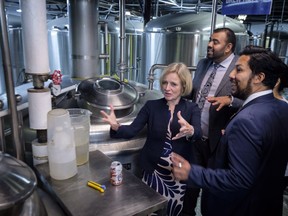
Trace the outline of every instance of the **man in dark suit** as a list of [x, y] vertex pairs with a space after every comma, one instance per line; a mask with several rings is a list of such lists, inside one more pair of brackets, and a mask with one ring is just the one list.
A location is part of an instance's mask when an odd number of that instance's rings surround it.
[[230, 74], [230, 80], [232, 84], [232, 93], [234, 96], [245, 100], [241, 108], [228, 124], [217, 146], [217, 150], [209, 160], [208, 169], [194, 164], [191, 165], [179, 155], [172, 153], [171, 157], [173, 164], [173, 173], [176, 179], [181, 180], [188, 180], [189, 184], [203, 188], [201, 204], [202, 215], [205, 216], [253, 216], [257, 215], [266, 216], [282, 216], [284, 174], [288, 159], [287, 155], [288, 149], [288, 104], [273, 97], [272, 90], [281, 74], [288, 72], [288, 67], [275, 54], [268, 50], [260, 47], [249, 46], [244, 49], [236, 63], [236, 67]]
[[[199, 61], [193, 80], [193, 90], [190, 99], [198, 104], [201, 110], [201, 126], [203, 134], [203, 138], [194, 144], [194, 151], [193, 161], [197, 164], [201, 165], [205, 167], [210, 154], [214, 151], [217, 143], [221, 136], [221, 131], [226, 125], [230, 118], [238, 109], [242, 105], [243, 101], [231, 96], [231, 84], [229, 80], [229, 73], [233, 70], [235, 63], [238, 58], [234, 53], [236, 44], [236, 37], [234, 32], [228, 28], [219, 28], [214, 30], [207, 47], [207, 57]], [[200, 189], [196, 189], [187, 187], [184, 199], [183, 215], [196, 215], [193, 209], [196, 205], [198, 196]], [[219, 65], [213, 80], [207, 84], [207, 81], [213, 72], [213, 69], [215, 64]], [[212, 86], [207, 90], [206, 86]]]

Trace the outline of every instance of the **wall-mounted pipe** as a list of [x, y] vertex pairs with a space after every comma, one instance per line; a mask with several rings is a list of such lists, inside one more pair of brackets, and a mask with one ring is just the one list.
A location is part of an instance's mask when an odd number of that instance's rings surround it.
[[268, 43], [268, 47], [271, 47], [272, 40], [274, 29], [275, 22], [272, 22], [270, 28], [269, 39]]
[[125, 0], [119, 0], [120, 10], [120, 46], [120, 58], [119, 67], [120, 77], [120, 81], [124, 81], [124, 73], [126, 72], [127, 68], [126, 62], [125, 59], [125, 49], [123, 48], [127, 47], [125, 45], [126, 38], [125, 31]]
[[[268, 28], [270, 24], [271, 23], [266, 22], [265, 24], [265, 27], [263, 36], [262, 47], [266, 48], [267, 37], [268, 33]], [[267, 15], [266, 17], [266, 21], [267, 21]]]
[[157, 69], [163, 69], [167, 67], [167, 65], [163, 64], [155, 64], [153, 65], [152, 65], [149, 71], [148, 76], [148, 88], [149, 90], [153, 90], [153, 86], [155, 74], [154, 71]]
[[110, 71], [108, 71], [109, 60], [110, 56], [108, 52], [109, 52], [109, 48], [108, 33], [108, 23], [103, 21], [99, 21], [98, 24], [101, 25], [99, 26], [104, 25], [104, 39], [103, 41], [104, 53], [99, 54], [99, 59], [104, 60], [104, 65], [106, 66], [102, 69], [105, 71], [101, 71], [101, 75], [107, 74], [109, 73], [110, 75]]
[[13, 78], [12, 73], [12, 67], [10, 53], [8, 37], [7, 23], [5, 13], [5, 9], [4, 0], [0, 0], [0, 22], [1, 34], [0, 33], [1, 40], [1, 46], [3, 65], [5, 81], [6, 89], [8, 100], [9, 111], [11, 115], [12, 119], [12, 127], [13, 145], [15, 153], [16, 158], [23, 161], [24, 159], [24, 145], [22, 145], [20, 137], [20, 132], [17, 109], [17, 105], [15, 95]]
[[148, 0], [144, 1], [144, 11], [143, 15], [144, 19], [144, 26], [149, 22], [151, 17], [152, 2], [151, 0]]
[[104, 46], [104, 53], [100, 54], [99, 53], [99, 58], [101, 59], [105, 59], [107, 63], [109, 59], [108, 49], [109, 49], [108, 33], [108, 23], [103, 21], [99, 21], [98, 24], [100, 25], [104, 25], [104, 42], [103, 40]]
[[217, 4], [218, 0], [213, 0], [212, 4], [212, 8], [211, 21], [211, 31], [210, 33], [212, 34], [215, 28], [217, 19]]

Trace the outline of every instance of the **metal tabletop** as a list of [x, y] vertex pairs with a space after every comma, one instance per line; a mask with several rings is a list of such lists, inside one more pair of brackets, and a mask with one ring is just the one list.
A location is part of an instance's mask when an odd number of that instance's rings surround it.
[[[110, 167], [112, 160], [99, 150], [90, 152], [89, 162], [81, 166], [78, 166], [78, 172], [76, 176], [66, 180], [55, 180], [50, 177], [49, 172], [49, 167], [48, 163], [37, 165], [35, 167], [35, 171], [44, 187], [60, 205], [67, 215], [73, 215], [90, 216], [94, 215], [105, 216], [117, 216], [140, 215], [148, 215], [148, 214], [156, 211], [161, 215], [165, 215], [167, 203], [166, 199], [141, 181], [140, 179], [128, 171], [123, 168], [123, 183], [118, 186], [113, 186], [110, 182]], [[101, 193], [94, 189], [87, 186], [87, 181], [91, 180], [106, 186], [105, 192]]]

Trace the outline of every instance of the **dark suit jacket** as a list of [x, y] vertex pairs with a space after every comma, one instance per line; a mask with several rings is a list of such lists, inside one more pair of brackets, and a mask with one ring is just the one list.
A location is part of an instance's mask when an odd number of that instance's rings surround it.
[[[167, 128], [170, 120], [171, 114], [165, 98], [147, 101], [143, 107], [142, 107], [137, 116], [130, 125], [121, 125], [117, 131], [110, 130], [110, 134], [112, 138], [122, 138], [129, 139], [135, 136], [147, 125], [147, 138], [144, 146], [141, 152], [140, 163], [143, 169], [147, 172], [153, 172], [157, 166], [159, 160], [162, 155], [163, 149], [165, 145], [165, 142], [170, 142], [167, 138]], [[181, 155], [189, 161], [192, 159], [191, 152], [193, 141], [201, 138], [200, 111], [197, 104], [181, 99], [175, 107], [173, 120], [170, 124], [170, 129], [173, 137], [179, 132], [180, 126], [178, 122], [177, 112], [180, 111], [184, 119], [190, 124], [194, 126], [194, 134], [191, 140], [187, 140], [186, 137], [171, 141], [173, 151]]]
[[272, 93], [267, 95], [261, 96], [251, 101], [243, 107], [240, 111], [230, 122], [227, 126], [224, 135], [222, 136], [215, 155], [211, 159], [209, 167], [213, 169], [205, 169], [194, 164], [189, 174], [189, 182], [196, 186], [203, 188], [202, 199], [201, 203], [202, 207], [202, 214], [205, 216], [239, 216], [282, 216], [283, 193], [284, 173], [286, 168], [288, 156], [288, 104], [282, 101], [275, 99]]
[[[233, 102], [232, 107], [223, 107], [220, 111], [216, 111], [216, 106], [210, 106], [209, 115], [209, 139], [210, 151], [213, 152], [221, 136], [221, 129], [225, 128], [226, 125], [230, 118], [238, 109], [242, 105], [243, 101], [236, 98], [235, 97]], [[193, 89], [191, 97], [192, 101], [196, 102], [197, 96], [201, 86], [202, 81], [209, 68], [213, 62], [212, 60], [206, 58], [199, 61], [197, 68], [194, 75], [193, 82]], [[231, 83], [229, 77], [230, 72], [234, 69], [238, 56], [235, 56], [228, 68], [221, 82], [220, 83], [214, 96], [226, 96], [231, 95]]]

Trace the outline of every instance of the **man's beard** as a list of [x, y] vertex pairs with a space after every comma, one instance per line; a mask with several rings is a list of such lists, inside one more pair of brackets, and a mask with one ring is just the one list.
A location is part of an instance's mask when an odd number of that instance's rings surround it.
[[252, 91], [251, 82], [252, 84], [252, 78], [249, 78], [248, 82], [247, 83], [246, 88], [242, 89], [239, 89], [238, 85], [236, 85], [236, 91], [233, 93], [231, 94], [235, 97], [240, 99], [245, 100], [251, 95]]
[[206, 57], [209, 59], [214, 60], [212, 61], [222, 58], [225, 54], [224, 50], [223, 52], [219, 51], [215, 51], [212, 49], [211, 48], [212, 52], [212, 55], [208, 55], [208, 51]]

